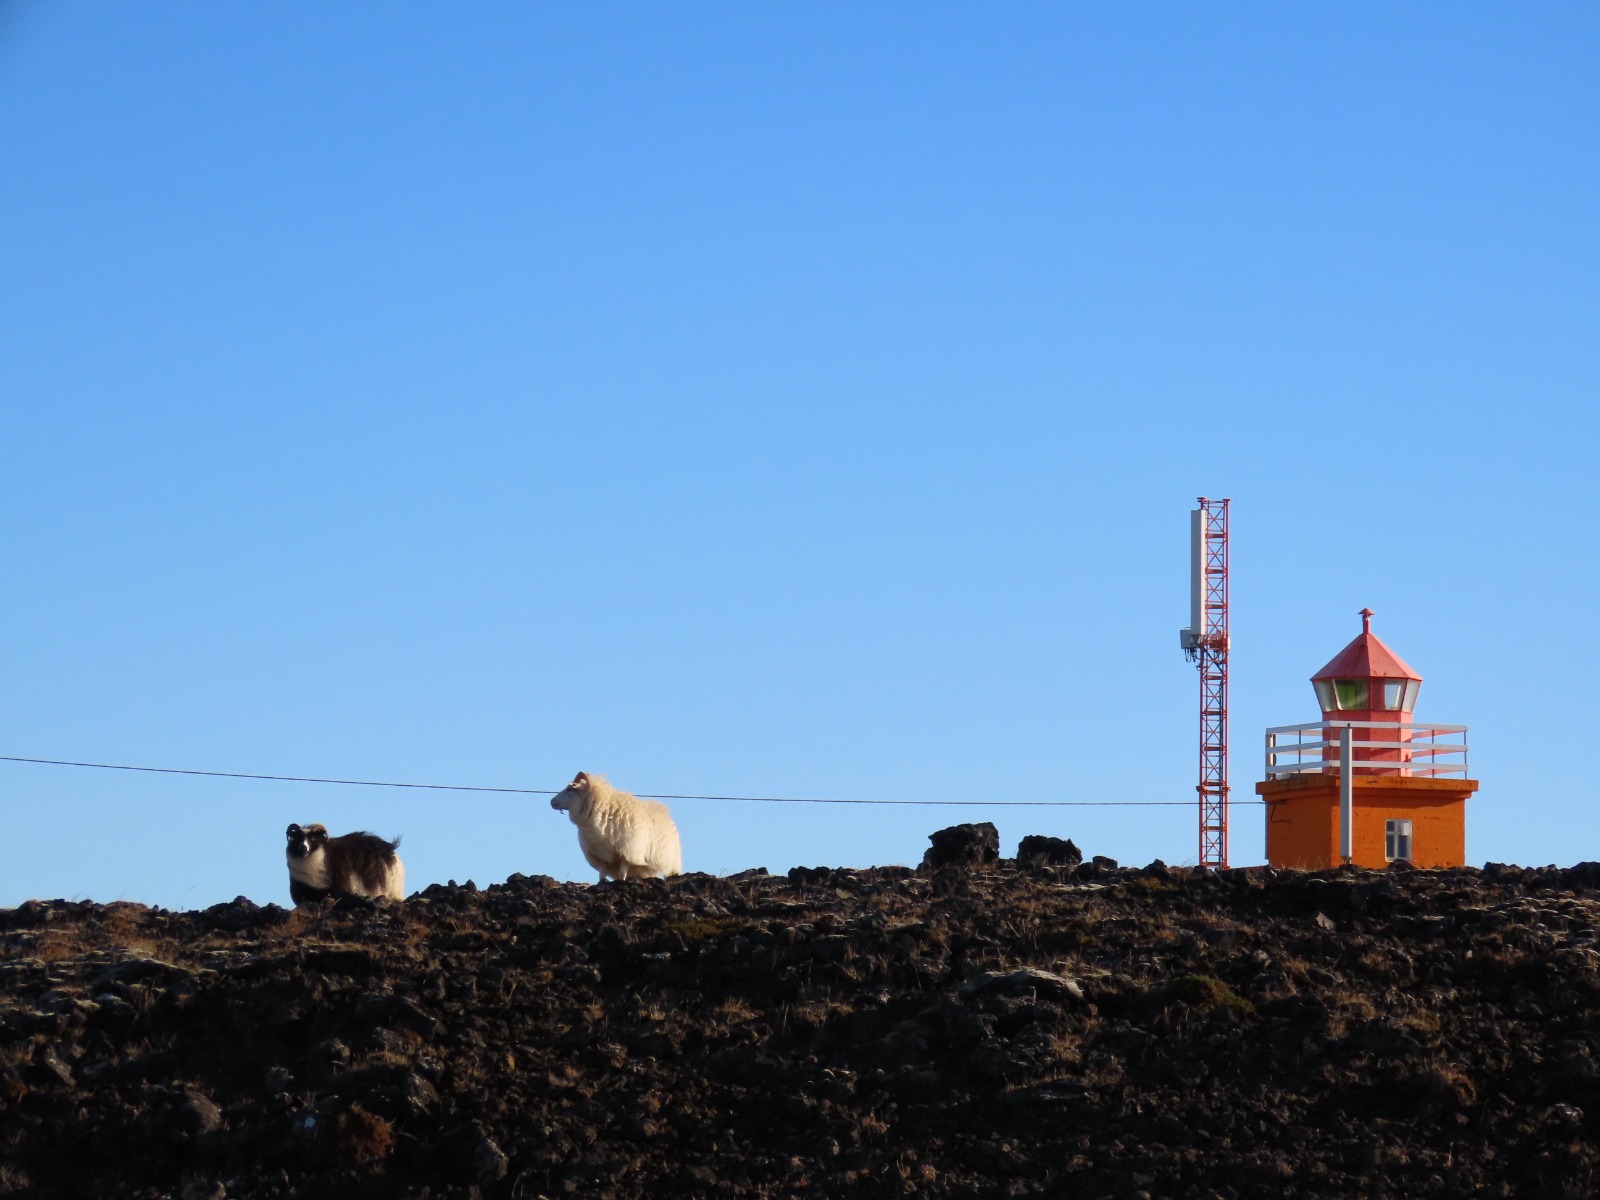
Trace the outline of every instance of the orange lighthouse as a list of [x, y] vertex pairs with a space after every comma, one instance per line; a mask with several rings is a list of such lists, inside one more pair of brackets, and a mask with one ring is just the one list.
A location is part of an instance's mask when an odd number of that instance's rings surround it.
[[1479, 786], [1467, 776], [1466, 726], [1420, 725], [1411, 719], [1422, 679], [1371, 631], [1372, 610], [1363, 609], [1363, 632], [1311, 678], [1322, 712], [1322, 721], [1266, 730], [1266, 779], [1255, 786], [1266, 805], [1266, 856], [1270, 866], [1320, 870], [1346, 863], [1380, 868], [1399, 859], [1423, 868], [1465, 865], [1465, 801]]

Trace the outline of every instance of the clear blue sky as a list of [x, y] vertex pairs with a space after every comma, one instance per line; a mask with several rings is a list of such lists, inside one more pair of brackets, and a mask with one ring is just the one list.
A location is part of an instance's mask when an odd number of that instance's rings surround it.
[[[1199, 494], [1233, 498], [1233, 774], [1236, 798], [1252, 799], [1264, 727], [1317, 716], [1308, 676], [1360, 630], [1358, 612], [1425, 677], [1417, 719], [1469, 724], [1480, 794], [1469, 811], [1470, 862], [1600, 859], [1591, 748], [1598, 719], [1596, 387], [1600, 374], [1600, 9], [1586, 3], [1417, 5], [85, 3], [0, 0], [1, 754], [164, 766], [555, 789], [583, 768], [635, 791], [891, 799], [1193, 800], [1198, 684], [1175, 639], [1186, 619], [1187, 514]], [[243, 895], [287, 903], [281, 832], [290, 820], [403, 835], [410, 885], [526, 872], [589, 880], [571, 825], [542, 799], [225, 781], [1, 764], [0, 905], [58, 896], [195, 907]], [[1193, 810], [878, 808], [676, 803], [689, 870], [917, 862], [936, 827], [993, 817], [1007, 854], [1024, 833], [1050, 833], [1129, 862], [1196, 859]], [[1261, 861], [1260, 808], [1234, 811], [1233, 862]]]

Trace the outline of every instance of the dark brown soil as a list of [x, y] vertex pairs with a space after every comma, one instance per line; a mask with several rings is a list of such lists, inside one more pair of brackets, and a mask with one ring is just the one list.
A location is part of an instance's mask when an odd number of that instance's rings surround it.
[[520, 876], [494, 887], [434, 886], [402, 904], [348, 900], [296, 912], [243, 901], [181, 914], [126, 904], [31, 903], [0, 913], [0, 1195], [46, 1197], [744, 1197], [1592, 1197], [1600, 1185], [1600, 867], [1315, 874], [1041, 865], [1025, 871], [1003, 861], [968, 867], [799, 872], [583, 886]]

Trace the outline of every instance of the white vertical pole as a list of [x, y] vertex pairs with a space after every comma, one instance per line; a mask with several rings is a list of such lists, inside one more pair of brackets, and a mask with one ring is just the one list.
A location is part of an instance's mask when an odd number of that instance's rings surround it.
[[1203, 640], [1207, 634], [1205, 514], [1203, 507], [1191, 511], [1191, 612], [1190, 627], [1197, 642]]
[[1347, 725], [1340, 730], [1340, 852], [1343, 864], [1350, 864], [1353, 859], [1353, 776], [1352, 729]]

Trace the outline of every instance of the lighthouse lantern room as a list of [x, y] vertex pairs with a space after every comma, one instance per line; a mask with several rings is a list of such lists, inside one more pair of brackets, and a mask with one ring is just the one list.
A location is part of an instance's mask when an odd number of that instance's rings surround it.
[[1400, 859], [1425, 868], [1465, 864], [1465, 805], [1479, 783], [1467, 777], [1466, 727], [1415, 723], [1412, 718], [1422, 679], [1371, 631], [1372, 610], [1362, 609], [1363, 632], [1311, 678], [1322, 714], [1321, 721], [1266, 730], [1266, 779], [1255, 786], [1266, 805], [1266, 856], [1270, 866], [1320, 870], [1343, 864], [1380, 868]]

